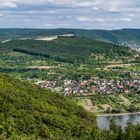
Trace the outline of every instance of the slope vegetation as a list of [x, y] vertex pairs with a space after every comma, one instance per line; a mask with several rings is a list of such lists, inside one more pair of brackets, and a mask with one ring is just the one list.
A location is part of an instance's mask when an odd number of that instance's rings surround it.
[[71, 34], [71, 33], [77, 36], [82, 36], [92, 38], [114, 43], [117, 44], [124, 44], [128, 45], [132, 47], [139, 47], [140, 43], [140, 29], [130, 29], [112, 30], [93, 30], [75, 29], [0, 29], [0, 40], [8, 39], [23, 38], [30, 38], [38, 36], [47, 36], [56, 35], [67, 34]]
[[87, 112], [81, 107], [77, 106], [76, 103], [71, 100], [61, 96], [59, 94], [53, 93], [49, 91], [44, 91], [38, 88], [37, 86], [29, 84], [28, 82], [23, 82], [19, 80], [10, 78], [10, 76], [0, 75], [0, 137], [6, 138], [11, 137], [14, 139], [17, 139], [17, 137], [25, 137], [23, 136], [31, 137], [31, 139], [42, 138], [54, 139], [58, 138], [67, 137], [75, 138], [85, 137], [89, 136], [92, 129], [92, 127], [96, 127], [95, 117], [91, 114]]
[[114, 45], [100, 41], [95, 40], [83, 37], [62, 37], [64, 38], [59, 38], [50, 42], [45, 41], [29, 40], [17, 40], [8, 42], [0, 45], [0, 52], [3, 53], [12, 51], [19, 52], [20, 52], [31, 55], [38, 56], [46, 57], [53, 60], [64, 62], [68, 62], [72, 63], [77, 62], [79, 63], [80, 62], [86, 61], [89, 57], [89, 56], [93, 54], [97, 56], [98, 54], [103, 55], [108, 58], [113, 59], [119, 58], [120, 59], [123, 57], [132, 56], [134, 53], [135, 52], [128, 48], [127, 47]]

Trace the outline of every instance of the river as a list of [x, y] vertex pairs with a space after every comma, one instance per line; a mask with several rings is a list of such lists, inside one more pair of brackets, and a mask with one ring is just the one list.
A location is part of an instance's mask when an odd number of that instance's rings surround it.
[[104, 129], [108, 129], [109, 127], [110, 120], [112, 119], [112, 118], [116, 120], [116, 121], [122, 128], [123, 130], [127, 124], [128, 119], [129, 120], [133, 123], [136, 124], [136, 123], [140, 123], [140, 114], [126, 114], [124, 115], [118, 115], [104, 116], [97, 116], [97, 123], [99, 127], [99, 128]]

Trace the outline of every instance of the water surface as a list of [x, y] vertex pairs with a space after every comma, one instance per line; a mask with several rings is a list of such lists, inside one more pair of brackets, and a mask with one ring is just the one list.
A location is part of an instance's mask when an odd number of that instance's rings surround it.
[[116, 120], [116, 121], [122, 128], [123, 130], [127, 124], [128, 120], [135, 124], [138, 123], [140, 123], [140, 114], [127, 114], [125, 115], [121, 115], [107, 116], [97, 116], [97, 121], [99, 128], [104, 129], [108, 129], [109, 127], [110, 120], [112, 119], [112, 118]]

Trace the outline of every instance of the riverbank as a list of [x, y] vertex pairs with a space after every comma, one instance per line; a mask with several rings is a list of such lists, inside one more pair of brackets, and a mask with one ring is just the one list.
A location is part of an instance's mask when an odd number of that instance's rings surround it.
[[131, 115], [136, 115], [140, 114], [140, 112], [135, 112], [131, 113], [125, 113], [113, 114], [101, 114], [95, 115], [98, 117], [111, 116], [118, 116]]
[[[136, 112], [132, 113], [128, 113], [114, 114], [108, 114], [108, 115], [106, 114], [101, 116], [97, 116], [97, 123], [99, 128], [105, 130], [103, 129], [110, 130], [110, 123], [111, 119], [114, 119], [119, 126], [121, 126], [122, 130], [125, 130], [125, 128], [128, 124], [128, 121], [132, 123], [134, 125], [140, 124], [140, 112]], [[111, 116], [108, 116], [109, 115]]]

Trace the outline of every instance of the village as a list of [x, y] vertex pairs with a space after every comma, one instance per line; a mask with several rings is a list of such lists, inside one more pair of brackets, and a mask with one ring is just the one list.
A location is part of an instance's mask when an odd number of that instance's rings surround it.
[[[86, 96], [91, 95], [96, 93], [99, 94], [105, 94], [122, 93], [127, 94], [135, 91], [136, 92], [140, 92], [140, 80], [130, 80], [132, 81], [126, 80], [114, 80], [96, 79], [91, 79], [89, 80], [83, 80], [79, 81], [73, 80], [65, 80], [61, 81], [62, 91], [65, 97], [66, 96]], [[37, 84], [43, 89], [49, 89], [54, 91], [54, 89], [60, 86], [60, 81], [43, 81]]]

